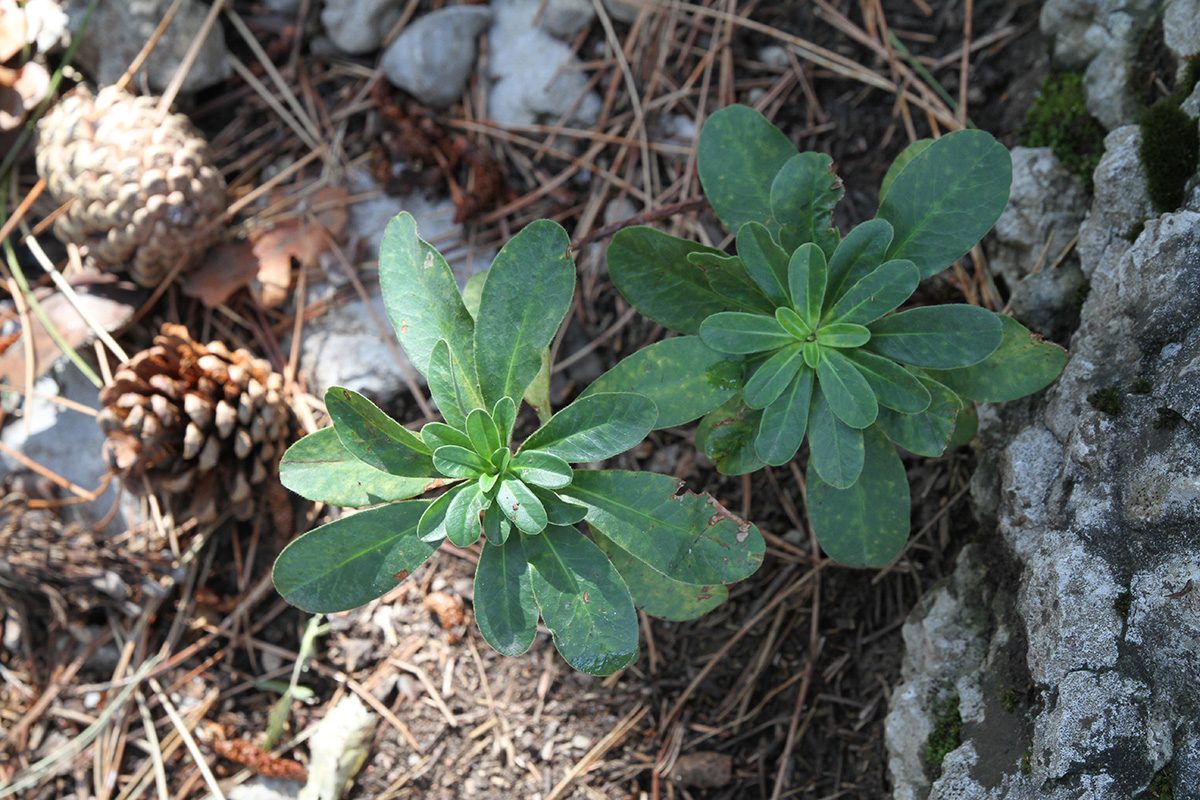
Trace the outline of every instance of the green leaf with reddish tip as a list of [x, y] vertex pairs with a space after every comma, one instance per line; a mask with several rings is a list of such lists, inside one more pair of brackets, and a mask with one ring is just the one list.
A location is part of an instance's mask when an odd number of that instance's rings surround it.
[[841, 236], [833, 225], [833, 209], [844, 193], [841, 181], [833, 172], [832, 157], [822, 153], [804, 152], [793, 156], [775, 175], [771, 185], [770, 196], [772, 210], [781, 227], [780, 241], [789, 253], [806, 243], [815, 243], [825, 254], [832, 254]]
[[884, 567], [903, 550], [908, 538], [910, 526], [910, 492], [905, 470], [893, 446], [876, 427], [864, 431], [865, 458], [860, 477], [850, 488], [838, 489], [826, 482], [810, 462], [807, 480], [807, 497], [810, 520], [819, 542], [827, 554], [839, 563], [853, 567]]
[[375, 468], [359, 460], [346, 449], [331, 426], [306, 436], [287, 449], [280, 462], [280, 480], [285, 487], [310, 500], [342, 506], [359, 507], [412, 498], [442, 484], [441, 478], [423, 477], [413, 478], [396, 476]]
[[714, 609], [728, 598], [728, 588], [721, 584], [702, 585], [688, 583], [672, 579], [653, 569], [618, 546], [593, 527], [593, 536], [597, 545], [604, 551], [629, 587], [635, 606], [651, 616], [667, 620], [682, 621], [694, 619]]
[[848, 350], [844, 354], [853, 364], [867, 381], [881, 406], [904, 413], [913, 414], [923, 412], [930, 404], [930, 393], [912, 373], [890, 360], [862, 350]]
[[547, 513], [541, 503], [529, 488], [520, 480], [512, 478], [503, 478], [500, 483], [495, 500], [503, 513], [518, 529], [527, 534], [537, 534], [546, 528], [548, 521]]
[[797, 149], [780, 130], [773, 125], [760, 113], [745, 106], [732, 105], [712, 113], [701, 129], [698, 145], [698, 172], [705, 195], [716, 214], [728, 230], [736, 234], [745, 223], [753, 221], [765, 225], [773, 233], [778, 232], [780, 222], [774, 218], [768, 179], [778, 174], [785, 164], [797, 154]]
[[737, 233], [736, 241], [738, 254], [746, 272], [774, 306], [786, 305], [788, 301], [788, 254], [775, 242], [767, 228], [758, 222], [747, 222]]
[[915, 263], [923, 279], [940, 272], [970, 250], [993, 226], [1007, 204], [1012, 177], [1011, 160], [1008, 150], [989, 134], [978, 130], [965, 130], [948, 133], [919, 152], [895, 175], [882, 199], [877, 216], [889, 222], [894, 230], [894, 237], [887, 254], [887, 259], [906, 259]]
[[871, 340], [864, 346], [867, 350], [910, 366], [934, 369], [953, 369], [978, 363], [996, 350], [1003, 339], [1002, 324], [997, 315], [986, 309], [969, 305], [948, 304], [915, 308], [891, 315], [870, 324]]
[[821, 389], [833, 413], [843, 422], [853, 428], [862, 429], [872, 424], [878, 415], [878, 405], [875, 395], [867, 381], [846, 357], [836, 350], [824, 349], [816, 373]]
[[532, 586], [532, 578], [520, 536], [510, 536], [501, 544], [486, 543], [481, 549], [474, 582], [473, 605], [475, 620], [485, 641], [501, 654], [512, 657], [519, 656], [527, 651], [536, 637], [538, 612]]
[[832, 322], [822, 326], [817, 333], [817, 340], [822, 346], [836, 348], [859, 348], [869, 340], [871, 335], [869, 330], [864, 326], [845, 322]]
[[754, 572], [762, 562], [765, 545], [758, 528], [728, 512], [708, 495], [680, 491], [679, 481], [671, 476], [642, 472], [610, 471], [579, 471], [572, 485], [559, 491], [561, 497], [587, 507], [587, 522], [633, 556], [655, 570], [674, 580], [695, 584], [728, 583], [744, 579]]
[[620, 454], [640, 443], [653, 428], [657, 417], [657, 409], [652, 401], [641, 395], [629, 393], [597, 393], [578, 398], [553, 416], [548, 423], [531, 435], [521, 447], [521, 451], [540, 451], [549, 453], [569, 462], [584, 462], [600, 460]]
[[894, 260], [885, 263], [856, 282], [834, 306], [826, 316], [831, 323], [853, 323], [864, 325], [871, 323], [894, 310], [912, 295], [919, 283], [919, 274], [912, 262], [903, 260]]
[[1008, 316], [999, 316], [1002, 327], [1002, 340], [998, 348], [980, 362], [968, 367], [949, 370], [929, 370], [929, 376], [966, 397], [981, 402], [1002, 402], [1026, 396], [1044, 388], [1060, 375], [1067, 361], [1067, 352], [1061, 347], [1045, 340]]
[[785, 464], [794, 458], [802, 443], [807, 429], [814, 378], [813, 370], [805, 366], [794, 378], [785, 391], [763, 411], [755, 444], [757, 454], [768, 465], [777, 466]]
[[451, 543], [459, 547], [468, 547], [478, 539], [482, 531], [481, 516], [491, 501], [479, 488], [476, 483], [468, 483], [454, 496], [446, 510], [445, 523], [447, 537]]
[[697, 336], [681, 336], [654, 343], [628, 356], [596, 380], [583, 393], [583, 397], [605, 392], [630, 392], [647, 397], [654, 402], [659, 412], [654, 425], [658, 429], [685, 424], [710, 412], [734, 396], [744, 383], [745, 363], [738, 357], [733, 357], [710, 348]]
[[287, 602], [311, 613], [333, 613], [361, 606], [387, 593], [432, 555], [438, 545], [421, 541], [415, 529], [429, 501], [409, 500], [359, 512], [319, 527], [299, 537], [285, 548], [274, 565], [273, 577], [276, 588]]
[[791, 257], [788, 269], [789, 291], [791, 304], [811, 330], [817, 329], [821, 319], [821, 311], [827, 288], [827, 268], [825, 254], [814, 244], [805, 244], [796, 249]]
[[334, 386], [329, 388], [325, 395], [326, 408], [333, 422], [333, 428], [346, 451], [368, 465], [393, 475], [405, 477], [436, 477], [430, 452], [421, 439], [386, 414], [365, 397], [347, 388]]
[[513, 537], [521, 542], [526, 559], [531, 569], [531, 584], [534, 598], [559, 653], [574, 668], [592, 675], [608, 675], [634, 662], [638, 655], [638, 620], [628, 588], [611, 562], [597, 546], [572, 527], [548, 526], [541, 535]]
[[700, 337], [707, 346], [719, 352], [735, 355], [750, 354], [772, 350], [794, 342], [795, 338], [782, 327], [775, 317], [741, 312], [723, 312], [709, 316], [700, 327]]
[[810, 449], [809, 470], [815, 469], [824, 481], [839, 489], [849, 487], [858, 479], [863, 467], [863, 431], [849, 426], [834, 415], [826, 398], [822, 385], [818, 383], [812, 402], [808, 425], [808, 436]]
[[823, 308], [829, 309], [844, 296], [845, 292], [859, 280], [879, 267], [892, 240], [893, 232], [891, 225], [884, 220], [875, 219], [864, 222], [852, 229], [840, 243], [828, 262], [828, 285]]
[[746, 404], [752, 408], [764, 408], [773, 403], [784, 391], [804, 364], [801, 342], [796, 342], [779, 350], [758, 367], [747, 382], [744, 395]]
[[907, 414], [885, 408], [880, 409], [878, 425], [893, 442], [911, 452], [928, 457], [936, 457], [942, 455], [956, 426], [956, 420], [961, 408], [961, 399], [952, 391], [939, 383], [921, 375], [918, 380], [930, 394], [931, 402], [923, 412]]
[[719, 472], [728, 475], [737, 475], [753, 472], [763, 467], [764, 463], [756, 453], [754, 444], [763, 412], [747, 407], [739, 394], [703, 418], [698, 425], [695, 435], [695, 446], [714, 462]]

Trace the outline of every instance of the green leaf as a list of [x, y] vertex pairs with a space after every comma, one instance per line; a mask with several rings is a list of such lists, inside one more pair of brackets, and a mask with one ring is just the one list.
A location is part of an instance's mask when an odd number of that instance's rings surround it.
[[474, 323], [464, 304], [453, 276], [445, 260], [437, 250], [419, 238], [414, 218], [405, 211], [388, 223], [381, 245], [379, 271], [381, 290], [388, 315], [405, 350], [418, 371], [430, 364], [433, 350], [439, 339], [447, 340], [455, 367], [459, 374], [457, 381], [469, 401], [462, 404], [463, 409], [483, 406], [475, 373]]
[[478, 392], [471, 393], [459, 383], [464, 374], [453, 362], [448, 343], [440, 338], [434, 346], [427, 375], [431, 396], [439, 411], [448, 423], [456, 427], [462, 427], [473, 398]]
[[334, 386], [329, 388], [325, 395], [325, 404], [338, 437], [346, 450], [352, 455], [370, 466], [394, 475], [417, 478], [435, 476], [429, 450], [418, 436], [405, 428], [386, 414], [365, 397], [347, 388]]
[[811, 338], [813, 331], [797, 312], [790, 307], [782, 306], [774, 310], [774, 316], [777, 322], [794, 338], [802, 342]]
[[688, 262], [689, 254], [702, 253], [725, 257], [723, 252], [643, 226], [637, 226], [622, 230], [615, 234], [608, 248], [606, 258], [611, 279], [618, 290], [640, 313], [672, 330], [692, 334], [697, 332], [702, 321], [710, 315], [729, 308], [729, 302], [711, 289], [704, 270]]
[[636, 613], [628, 588], [610, 561], [598, 547], [573, 528], [550, 526], [540, 536], [519, 536], [530, 568], [533, 594], [546, 625], [552, 633], [556, 649], [573, 668], [594, 675], [608, 675], [633, 663], [638, 657], [638, 625]]
[[311, 613], [332, 613], [358, 607], [385, 594], [432, 555], [438, 545], [420, 541], [415, 528], [429, 501], [410, 500], [356, 513], [314, 529], [295, 540], [284, 549], [274, 565], [273, 577], [276, 588], [287, 602]]
[[496, 496], [496, 502], [505, 516], [509, 518], [518, 529], [527, 534], [535, 534], [544, 530], [548, 522], [547, 513], [536, 496], [532, 492], [520, 479], [503, 478]]
[[527, 388], [524, 395], [524, 399], [535, 412], [540, 422], [544, 424], [551, 415], [551, 404], [549, 394], [551, 369], [549, 348], [542, 350], [541, 361], [541, 367], [531, 383]]
[[736, 241], [737, 251], [746, 272], [774, 306], [788, 305], [788, 254], [775, 242], [767, 228], [758, 222], [747, 222], [737, 233]]
[[706, 319], [700, 328], [700, 337], [706, 345], [719, 352], [737, 355], [769, 351], [794, 342], [795, 338], [782, 327], [774, 317], [740, 312], [721, 312]]
[[480, 271], [470, 276], [463, 288], [462, 295], [464, 305], [473, 320], [478, 317], [482, 291], [489, 275], [489, 271]]
[[893, 238], [893, 229], [886, 220], [875, 219], [864, 222], [853, 228], [839, 244], [828, 263], [828, 286], [823, 306], [827, 309], [839, 301], [846, 291], [859, 280], [872, 272], [880, 266]]
[[807, 481], [807, 498], [810, 521], [822, 547], [830, 557], [842, 564], [853, 567], [882, 567], [891, 562], [902, 550], [908, 538], [910, 525], [910, 494], [905, 470], [894, 448], [884, 435], [873, 427], [865, 431], [865, 461], [860, 478], [849, 488], [839, 489], [830, 485], [809, 465]]
[[745, 362], [709, 348], [698, 336], [681, 336], [654, 343], [625, 358], [595, 381], [584, 391], [582, 396], [610, 392], [631, 392], [645, 396], [654, 402], [659, 412], [654, 427], [658, 429], [685, 424], [713, 410], [733, 396], [741, 388], [745, 371]]
[[[500, 473], [499, 472], [488, 474], [486, 473], [478, 476], [477, 483], [480, 491], [486, 494], [490, 494], [496, 485], [500, 478]], [[494, 461], [492, 466], [495, 466]]]
[[809, 470], [815, 469], [823, 480], [837, 488], [848, 488], [857, 480], [862, 470], [864, 448], [862, 430], [848, 426], [834, 415], [826, 398], [823, 385], [819, 383], [813, 397], [808, 425], [808, 434], [810, 449]]
[[447, 512], [453, 499], [466, 488], [466, 484], [461, 484], [452, 488], [433, 500], [426, 508], [419, 520], [417, 527], [417, 535], [422, 541], [436, 544], [447, 537], [447, 532], [445, 523]]
[[488, 460], [496, 470], [498, 474], [502, 474], [508, 470], [509, 464], [512, 458], [512, 451], [507, 447], [499, 447], [491, 453]]
[[783, 133], [758, 112], [745, 106], [733, 105], [714, 112], [702, 127], [698, 144], [698, 172], [706, 197], [719, 218], [729, 231], [737, 233], [745, 223], [754, 221], [767, 226], [773, 232], [779, 231], [779, 222], [774, 217], [771, 201], [770, 182], [798, 151]]
[[493, 468], [489, 461], [471, 449], [460, 447], [456, 445], [444, 445], [434, 452], [432, 461], [435, 468], [441, 474], [451, 478], [474, 478], [493, 472]]
[[701, 585], [687, 583], [671, 579], [640, 561], [615, 544], [598, 530], [593, 529], [593, 535], [598, 546], [609, 558], [628, 586], [635, 606], [652, 616], [675, 621], [684, 621], [696, 618], [714, 609], [728, 598], [728, 588], [721, 584]]
[[882, 181], [879, 196], [880, 203], [884, 200], [891, 186], [895, 179], [909, 162], [933, 143], [935, 139], [927, 138], [915, 141], [906, 147], [896, 158], [890, 166]]
[[707, 494], [679, 493], [679, 482], [671, 476], [645, 472], [607, 471], [579, 471], [571, 486], [559, 491], [559, 495], [588, 507], [587, 521], [628, 553], [657, 571], [675, 580], [700, 585], [735, 582], [751, 575], [761, 564], [765, 547], [761, 534], [755, 526], [732, 515]]
[[490, 544], [497, 545], [502, 545], [508, 540], [513, 526], [510, 520], [505, 516], [497, 503], [493, 501], [485, 511], [483, 517], [483, 524], [484, 534]]
[[502, 446], [501, 436], [497, 425], [485, 409], [474, 409], [467, 415], [465, 430], [471, 442], [473, 451], [482, 455], [489, 455]]
[[840, 237], [833, 225], [833, 209], [844, 193], [841, 181], [833, 171], [831, 157], [823, 153], [805, 152], [791, 157], [774, 177], [770, 192], [770, 202], [775, 217], [781, 226], [780, 240], [787, 251], [791, 252], [805, 243], [814, 243], [826, 253], [833, 253]]
[[536, 636], [538, 611], [533, 592], [531, 576], [521, 537], [509, 537], [502, 545], [487, 544], [482, 547], [474, 581], [473, 605], [476, 622], [483, 637], [497, 652], [510, 657], [519, 656], [528, 650]]
[[351, 454], [343, 445], [332, 427], [327, 427], [306, 436], [287, 449], [280, 462], [280, 479], [285, 487], [310, 500], [342, 506], [356, 507], [373, 505], [417, 496], [441, 484], [441, 479], [428, 477], [412, 478], [398, 477], [369, 466]]
[[482, 529], [481, 516], [491, 501], [479, 488], [476, 483], [468, 483], [452, 499], [446, 511], [445, 520], [446, 535], [450, 542], [459, 547], [468, 547], [478, 539]]
[[977, 408], [974, 402], [969, 401], [960, 409], [955, 421], [954, 430], [947, 445], [947, 449], [955, 449], [969, 443], [974, 437], [978, 430], [979, 421]]
[[546, 452], [536, 451], [524, 451], [512, 457], [510, 469], [519, 476], [522, 481], [548, 489], [556, 489], [568, 485], [572, 480], [573, 470], [565, 460]]
[[890, 360], [862, 350], [848, 350], [844, 354], [864, 377], [874, 393], [879, 404], [884, 407], [908, 414], [920, 413], [930, 406], [930, 393], [912, 373]]
[[495, 404], [491, 416], [497, 427], [500, 440], [499, 446], [507, 448], [510, 444], [516, 417], [516, 403], [513, 398], [503, 397]]
[[771, 404], [784, 392], [804, 363], [801, 352], [802, 342], [795, 342], [778, 351], [760, 365], [747, 382], [745, 390], [745, 403], [752, 408], [764, 408]]
[[822, 347], [815, 341], [805, 341], [803, 348], [803, 353], [806, 364], [810, 369], [815, 369], [821, 363]]
[[738, 475], [756, 471], [765, 465], [757, 454], [754, 445], [763, 411], [748, 408], [739, 394], [702, 419], [695, 434], [695, 444], [716, 466], [719, 472], [728, 475]]
[[878, 404], [871, 387], [863, 376], [845, 356], [836, 350], [827, 349], [822, 351], [822, 359], [816, 369], [819, 384], [831, 410], [841, 421], [853, 428], [862, 429], [873, 423], [878, 415]]
[[826, 347], [837, 348], [859, 348], [869, 340], [871, 335], [869, 330], [864, 326], [851, 323], [835, 322], [823, 325], [818, 332], [817, 337], [818, 343]]
[[1061, 374], [1067, 360], [1067, 352], [1059, 346], [1044, 340], [1010, 317], [1001, 315], [1002, 341], [997, 349], [981, 361], [969, 367], [944, 371], [929, 370], [930, 376], [963, 396], [979, 402], [1002, 402], [1017, 399], [1041, 390]]
[[996, 350], [1003, 338], [1002, 325], [997, 315], [986, 309], [968, 305], [948, 304], [915, 308], [885, 317], [869, 325], [872, 337], [865, 347], [870, 351], [911, 366], [936, 369], [953, 369], [978, 363]]
[[691, 253], [688, 257], [689, 262], [702, 269], [712, 291], [726, 300], [726, 309], [770, 314], [775, 306], [752, 279], [746, 269], [741, 258], [737, 256], [718, 256], [708, 253]]
[[894, 260], [885, 263], [856, 282], [834, 306], [826, 317], [830, 322], [853, 323], [864, 325], [873, 322], [894, 310], [912, 295], [919, 283], [919, 273], [911, 262], [903, 260]]
[[533, 597], [533, 581], [520, 536], [512, 536], [500, 546], [489, 542], [479, 551], [479, 565], [475, 570], [475, 591], [472, 603], [475, 610], [475, 622], [487, 643], [502, 656], [519, 656], [531, 646], [538, 631], [538, 604]]
[[1008, 150], [989, 134], [978, 130], [963, 130], [946, 134], [915, 155], [893, 180], [881, 202], [877, 216], [891, 223], [896, 234], [886, 256], [890, 259], [907, 259], [915, 263], [923, 279], [942, 271], [964, 254], [991, 229], [1007, 204], [1011, 182], [1011, 160]]
[[938, 457], [944, 452], [956, 426], [956, 422], [961, 406], [961, 401], [953, 391], [933, 380], [921, 376], [920, 383], [931, 395], [931, 402], [923, 412], [907, 414], [885, 408], [880, 409], [878, 425], [893, 442], [911, 452], [928, 457]]
[[788, 268], [789, 291], [791, 303], [810, 329], [816, 330], [821, 320], [821, 312], [827, 287], [827, 267], [825, 255], [821, 249], [814, 244], [805, 244], [797, 248], [791, 257]]
[[794, 458], [805, 436], [809, 415], [814, 379], [813, 371], [806, 366], [797, 374], [784, 392], [763, 411], [755, 446], [757, 454], [768, 465], [777, 466], [785, 464]]
[[585, 507], [563, 501], [555, 492], [530, 485], [530, 489], [546, 510], [548, 524], [568, 526], [581, 522], [585, 518], [587, 511]]
[[536, 220], [517, 233], [496, 255], [481, 293], [479, 312], [475, 322], [475, 361], [487, 408], [491, 408], [501, 396], [519, 401], [540, 369], [542, 352], [550, 345], [572, 302], [575, 283], [575, 270], [570, 254], [570, 238], [562, 227], [551, 220]]
[[655, 404], [645, 397], [636, 394], [616, 392], [591, 394], [577, 399], [554, 415], [546, 425], [534, 432], [521, 447], [522, 452], [535, 450], [549, 453], [570, 462], [585, 462], [605, 459], [626, 451], [641, 442], [654, 426], [657, 415]]
[[445, 423], [435, 422], [429, 422], [421, 429], [420, 436], [426, 447], [433, 451], [444, 445], [453, 445], [472, 450], [472, 443], [469, 437], [462, 431]]

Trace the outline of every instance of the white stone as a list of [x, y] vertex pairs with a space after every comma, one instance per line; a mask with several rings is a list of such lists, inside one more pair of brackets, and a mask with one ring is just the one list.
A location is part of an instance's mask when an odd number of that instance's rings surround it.
[[552, 36], [568, 41], [572, 39], [587, 27], [595, 17], [595, 9], [592, 0], [548, 0], [538, 23], [541, 28]]
[[321, 13], [321, 21], [329, 38], [338, 49], [347, 54], [363, 54], [379, 50], [384, 38], [401, 17], [403, 0], [326, 0]]
[[425, 14], [407, 27], [385, 51], [381, 65], [390, 82], [414, 95], [422, 102], [437, 108], [447, 108], [461, 98], [476, 61], [476, 38], [492, 21], [492, 13], [486, 6], [452, 6]]
[[1177, 78], [1182, 78], [1186, 65], [1183, 58], [1200, 53], [1200, 0], [1167, 0], [1163, 10], [1163, 33], [1165, 46], [1169, 49], [1179, 62]]

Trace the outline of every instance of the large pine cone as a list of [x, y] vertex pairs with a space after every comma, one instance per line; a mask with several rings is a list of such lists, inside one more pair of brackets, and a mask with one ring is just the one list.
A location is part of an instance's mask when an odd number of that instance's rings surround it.
[[192, 340], [184, 326], [166, 324], [152, 346], [122, 365], [101, 392], [98, 422], [107, 437], [103, 452], [110, 467], [124, 478], [127, 488], [136, 493], [144, 492], [144, 477], [151, 490], [174, 495], [190, 493], [191, 505], [187, 512], [203, 522], [215, 519], [218, 509], [231, 508], [236, 519], [248, 519], [276, 483], [278, 461], [294, 432], [293, 416], [283, 397], [283, 378], [265, 361], [242, 349], [231, 352], [219, 342], [202, 345]]
[[102, 268], [125, 269], [139, 285], [155, 287], [182, 257], [193, 263], [219, 235], [219, 220], [226, 207], [225, 184], [213, 162], [206, 142], [183, 114], [167, 114], [160, 124], [155, 122], [157, 98], [135, 96], [107, 86], [95, 97], [82, 86], [61, 101], [39, 124], [36, 165], [57, 202], [74, 201], [55, 223], [55, 233], [62, 241], [86, 245], [89, 259]]

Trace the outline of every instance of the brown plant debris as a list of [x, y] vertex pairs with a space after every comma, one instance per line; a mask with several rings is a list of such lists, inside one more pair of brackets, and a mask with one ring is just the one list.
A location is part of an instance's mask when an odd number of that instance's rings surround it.
[[307, 780], [307, 771], [303, 765], [296, 760], [272, 756], [257, 746], [243, 739], [213, 741], [213, 749], [224, 758], [246, 767], [256, 774], [269, 778], [303, 781]]

